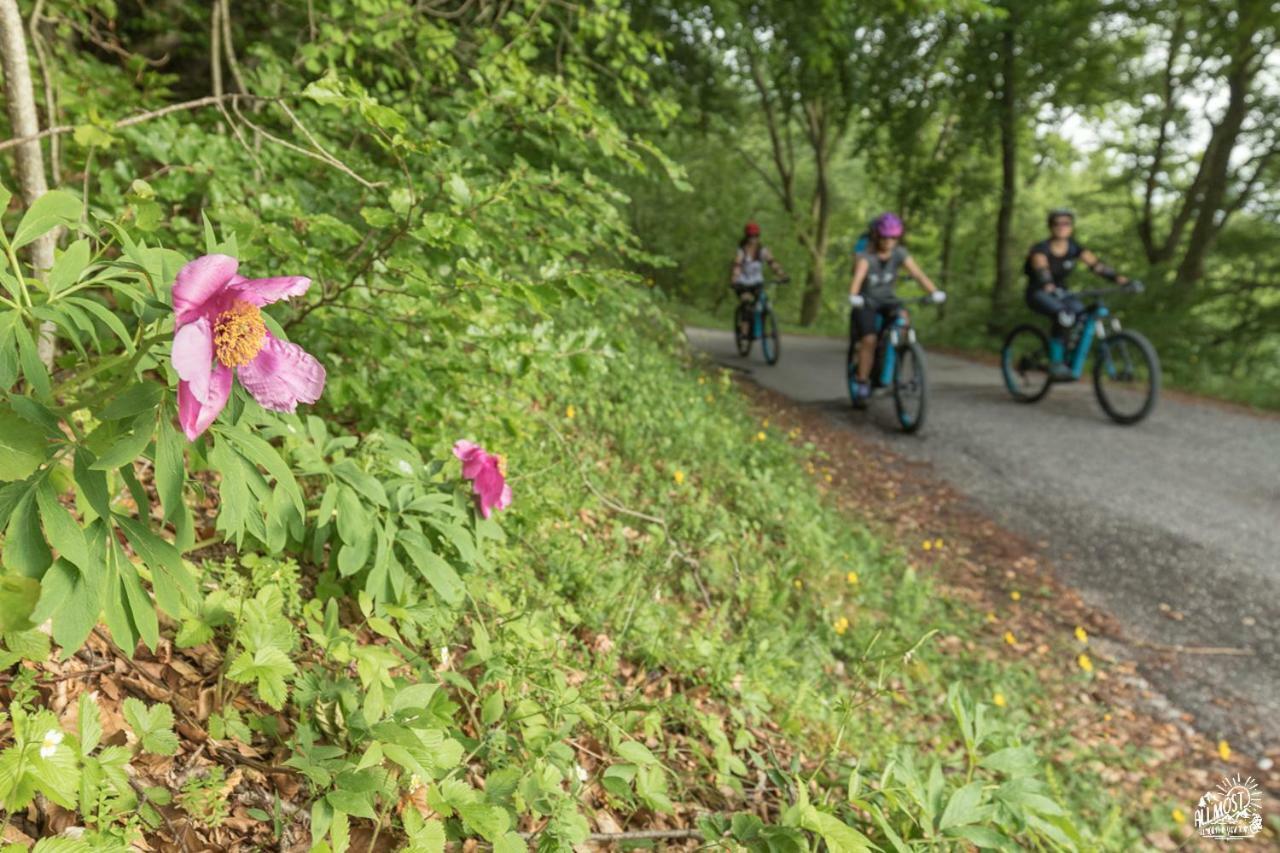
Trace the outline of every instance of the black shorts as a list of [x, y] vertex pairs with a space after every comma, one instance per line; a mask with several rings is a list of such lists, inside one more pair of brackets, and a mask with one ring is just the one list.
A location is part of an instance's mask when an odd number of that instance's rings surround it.
[[851, 308], [850, 321], [850, 330], [851, 338], [856, 341], [868, 335], [876, 334], [876, 318], [877, 314], [883, 317], [885, 323], [891, 322], [898, 312], [897, 306], [890, 304], [880, 304], [866, 300], [861, 308]]
[[759, 295], [763, 288], [763, 284], [747, 285], [735, 283], [732, 286], [740, 301], [753, 304], [758, 300]]

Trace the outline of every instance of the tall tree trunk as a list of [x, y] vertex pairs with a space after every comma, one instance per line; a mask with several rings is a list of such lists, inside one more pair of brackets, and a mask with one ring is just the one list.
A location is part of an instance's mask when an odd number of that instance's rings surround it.
[[805, 242], [809, 252], [809, 267], [801, 308], [800, 323], [804, 326], [812, 325], [819, 313], [825, 276], [825, 262], [829, 239], [830, 217], [830, 192], [828, 170], [832, 142], [829, 123], [821, 103], [806, 107], [808, 138], [813, 151], [815, 164], [815, 180], [810, 209], [810, 236]]
[[959, 207], [959, 192], [953, 189], [948, 198], [943, 226], [939, 263], [939, 286], [944, 290], [949, 289], [953, 262], [954, 236]]
[[1203, 180], [1197, 178], [1200, 194], [1194, 201], [1196, 205], [1196, 218], [1186, 249], [1177, 270], [1175, 282], [1178, 289], [1186, 291], [1202, 277], [1205, 259], [1221, 227], [1219, 215], [1224, 209], [1231, 168], [1231, 157], [1248, 111], [1248, 98], [1257, 70], [1251, 54], [1238, 58], [1228, 77], [1229, 102], [1221, 120], [1215, 127], [1213, 135], [1203, 157], [1200, 170]]
[[[30, 137], [40, 132], [23, 23], [16, 0], [0, 0], [0, 54], [2, 58], [8, 115], [14, 137]], [[40, 140], [28, 140], [15, 148], [16, 174], [24, 204], [29, 207], [48, 190]], [[50, 232], [30, 244], [29, 258], [35, 277], [42, 279], [53, 264], [56, 233]], [[51, 368], [56, 351], [55, 327], [47, 321], [39, 326], [38, 353], [46, 368]]]
[[1002, 182], [995, 243], [995, 278], [992, 294], [992, 307], [997, 314], [1008, 300], [1011, 274], [1009, 259], [1010, 234], [1016, 195], [1017, 147], [1016, 55], [1016, 17], [1011, 10], [1002, 35], [1001, 61], [1002, 83], [999, 115], [1002, 173]]

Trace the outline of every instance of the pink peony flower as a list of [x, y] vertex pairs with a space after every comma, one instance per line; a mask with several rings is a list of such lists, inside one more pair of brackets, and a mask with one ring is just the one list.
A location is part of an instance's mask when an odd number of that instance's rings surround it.
[[483, 448], [469, 441], [458, 440], [453, 447], [454, 455], [462, 461], [462, 475], [472, 481], [477, 503], [483, 517], [487, 519], [491, 516], [493, 509], [504, 509], [512, 503], [512, 492], [505, 480], [506, 472], [503, 457], [487, 453]]
[[178, 273], [172, 291], [176, 326], [172, 349], [172, 363], [179, 377], [178, 402], [179, 421], [186, 436], [193, 441], [206, 430], [226, 405], [231, 391], [233, 373], [238, 374], [241, 384], [266, 409], [292, 413], [299, 402], [313, 403], [321, 396], [326, 376], [323, 365], [297, 345], [277, 339], [267, 331], [260, 310], [262, 306], [306, 292], [310, 285], [309, 278], [296, 276], [249, 280], [237, 275], [238, 260], [222, 254], [205, 255], [186, 264]]

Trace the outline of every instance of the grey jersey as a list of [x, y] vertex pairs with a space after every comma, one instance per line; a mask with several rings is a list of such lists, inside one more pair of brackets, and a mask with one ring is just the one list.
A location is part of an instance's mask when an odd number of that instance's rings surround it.
[[888, 259], [883, 260], [872, 250], [859, 253], [857, 257], [868, 261], [868, 272], [860, 293], [867, 299], [873, 301], [885, 301], [895, 298], [895, 287], [900, 268], [910, 256], [904, 247], [899, 245], [894, 247]]

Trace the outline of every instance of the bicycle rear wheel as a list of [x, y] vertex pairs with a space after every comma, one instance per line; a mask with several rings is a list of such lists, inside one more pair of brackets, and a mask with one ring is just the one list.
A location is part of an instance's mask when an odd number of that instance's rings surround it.
[[1032, 325], [1023, 325], [1016, 328], [1008, 335], [1002, 348], [1001, 367], [1006, 388], [1016, 401], [1024, 403], [1035, 403], [1047, 394], [1051, 386], [1049, 342], [1043, 331]]
[[761, 339], [762, 351], [766, 363], [770, 365], [776, 364], [780, 355], [780, 344], [778, 328], [776, 318], [772, 309], [766, 309], [762, 318], [763, 335]]
[[924, 350], [918, 343], [912, 341], [900, 346], [897, 351], [893, 385], [894, 400], [900, 426], [906, 433], [913, 433], [921, 428], [925, 420], [928, 394]]
[[[751, 307], [743, 303], [739, 303], [734, 315], [734, 335], [736, 348], [739, 356], [745, 357], [749, 355], [752, 345], [752, 340], [750, 332], [753, 321], [752, 311]], [[744, 325], [747, 330], [746, 334], [742, 333]]]
[[1139, 333], [1125, 330], [1099, 341], [1093, 368], [1093, 378], [1096, 397], [1105, 413], [1115, 422], [1124, 425], [1136, 424], [1149, 414], [1157, 402], [1161, 377], [1158, 356], [1149, 341]]

